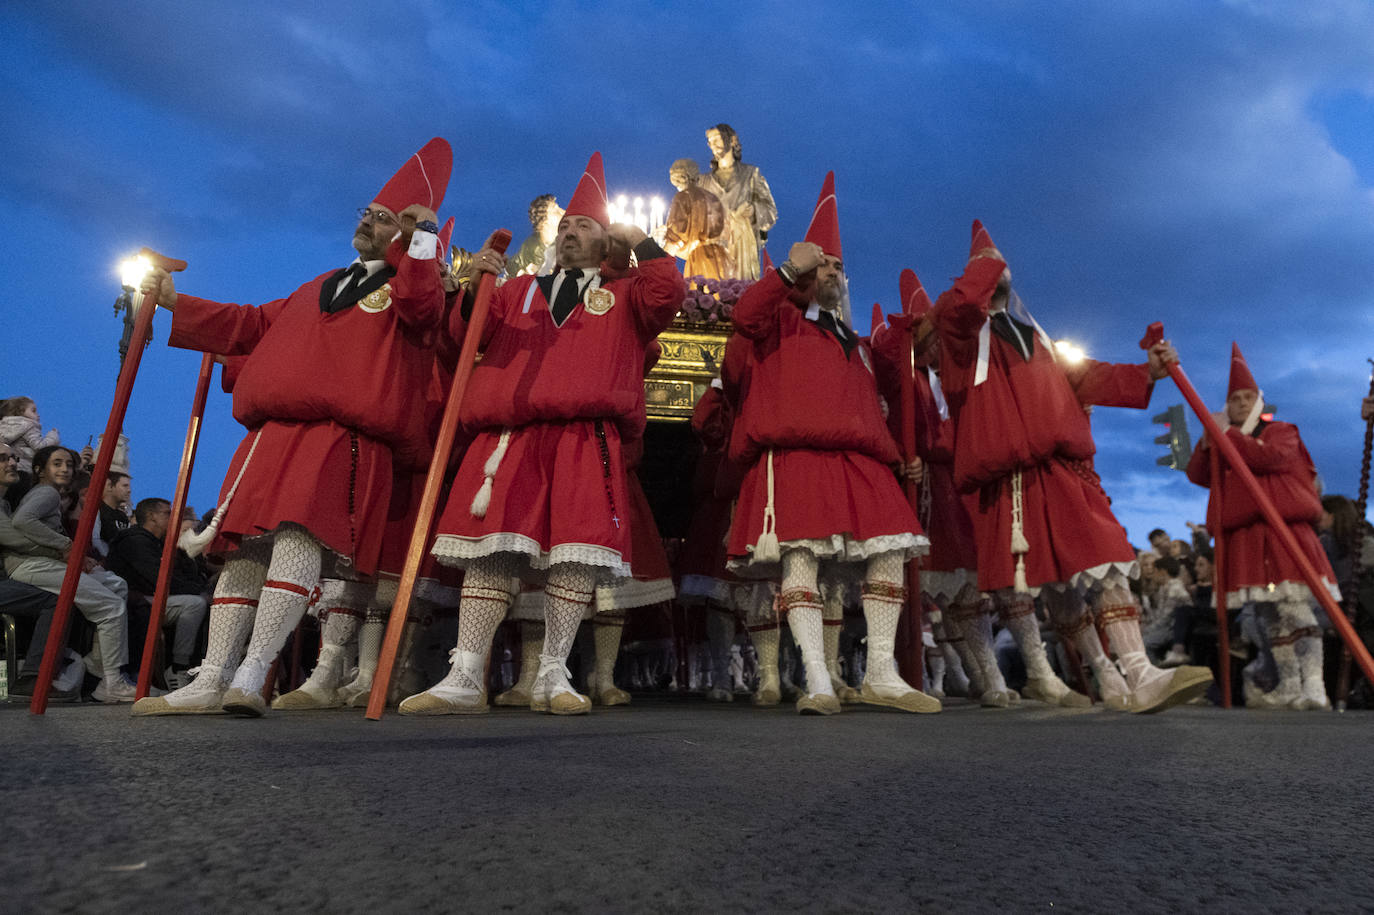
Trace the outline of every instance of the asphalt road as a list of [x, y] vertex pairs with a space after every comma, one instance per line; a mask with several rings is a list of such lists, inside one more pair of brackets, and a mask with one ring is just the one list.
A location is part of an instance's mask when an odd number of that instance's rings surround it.
[[1052, 709], [1032, 703], [1007, 711], [981, 710], [957, 699], [938, 717], [859, 709], [827, 720], [692, 700], [637, 697], [636, 706], [569, 720], [505, 710], [480, 718], [363, 720], [359, 711], [274, 713], [259, 721], [226, 717], [130, 720], [126, 707], [54, 706], [40, 719], [18, 704], [0, 708], [1, 817], [6, 851], [0, 859], [0, 910], [7, 912], [135, 912], [766, 911], [1097, 912], [1374, 911], [1374, 869], [1370, 865], [1374, 713], [1246, 712], [1186, 706], [1152, 718]]

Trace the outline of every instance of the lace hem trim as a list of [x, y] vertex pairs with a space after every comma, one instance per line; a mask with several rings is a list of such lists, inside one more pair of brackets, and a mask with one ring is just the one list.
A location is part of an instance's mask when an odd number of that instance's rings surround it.
[[598, 613], [603, 613], [657, 604], [674, 599], [676, 593], [671, 579], [658, 579], [647, 581], [628, 579], [615, 584], [602, 584], [597, 587], [594, 605]]
[[[836, 534], [826, 538], [791, 540], [780, 542], [780, 554], [795, 548], [806, 549], [821, 562], [820, 577], [843, 580], [853, 576], [828, 567], [835, 564], [860, 563], [884, 553], [899, 552], [903, 562], [928, 553], [930, 544], [925, 536], [906, 532], [901, 534], [883, 535], [859, 541], [842, 534]], [[753, 578], [778, 578], [781, 574], [781, 561], [763, 562], [750, 556], [730, 558], [727, 567], [730, 572]]]
[[[1140, 568], [1137, 560], [1104, 563], [1076, 573], [1070, 577], [1070, 583], [1081, 591], [1090, 591], [1096, 587], [1109, 585], [1114, 583], [1126, 587], [1129, 580], [1140, 578]], [[1121, 580], [1113, 582], [1117, 577]]]
[[538, 542], [524, 535], [511, 532], [498, 532], [475, 538], [467, 538], [446, 534], [439, 535], [431, 552], [438, 561], [450, 566], [465, 567], [470, 560], [502, 553], [512, 553], [524, 561], [531, 572], [544, 573], [553, 565], [569, 562], [604, 570], [609, 578], [628, 578], [632, 574], [629, 564], [625, 562], [620, 552], [603, 546], [577, 543], [556, 544], [549, 552], [542, 551]]
[[[1250, 602], [1259, 603], [1289, 601], [1304, 601], [1317, 602], [1306, 582], [1285, 581], [1263, 586], [1250, 586], [1229, 590], [1226, 596], [1228, 609], [1238, 609]], [[1323, 576], [1322, 582], [1332, 598], [1339, 603], [1341, 599], [1337, 585]]]
[[977, 588], [977, 570], [959, 569], [952, 571], [922, 571], [920, 575], [920, 586], [923, 594], [935, 599], [944, 598], [951, 601], [966, 587]]

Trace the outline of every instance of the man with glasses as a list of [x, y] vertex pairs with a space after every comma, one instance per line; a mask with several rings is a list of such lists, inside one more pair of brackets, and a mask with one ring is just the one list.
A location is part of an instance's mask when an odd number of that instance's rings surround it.
[[250, 430], [231, 463], [213, 523], [219, 534], [209, 548], [227, 559], [211, 604], [208, 651], [195, 679], [185, 688], [135, 704], [134, 715], [199, 714], [223, 711], [257, 717], [267, 711], [262, 692], [271, 665], [319, 588], [321, 577], [356, 578], [376, 573], [396, 467], [413, 467], [430, 446], [423, 399], [433, 373], [434, 345], [441, 333], [446, 299], [439, 267], [436, 216], [451, 172], [452, 152], [448, 142], [436, 137], [407, 161], [361, 214], [352, 242], [358, 256], [348, 268], [323, 273], [283, 299], [258, 307], [226, 304], [178, 294], [166, 271], [151, 271], [142, 290], [174, 313], [169, 344], [229, 356], [245, 356], [233, 389], [234, 418]]

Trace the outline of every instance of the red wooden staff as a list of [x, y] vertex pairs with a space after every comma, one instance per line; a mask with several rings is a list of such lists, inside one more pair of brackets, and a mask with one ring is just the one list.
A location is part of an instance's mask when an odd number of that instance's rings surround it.
[[1219, 451], [1211, 448], [1210, 461], [1213, 511], [1208, 514], [1207, 524], [1214, 537], [1213, 566], [1213, 588], [1218, 630], [1218, 674], [1223, 709], [1232, 708], [1231, 672], [1227, 599], [1227, 583], [1225, 575], [1225, 555], [1224, 534], [1221, 522], [1221, 507], [1223, 503], [1222, 482]]
[[[366, 713], [368, 720], [379, 720], [384, 712], [389, 685], [420, 567], [426, 552], [442, 483], [458, 428], [459, 415], [467, 384], [471, 376], [487, 316], [491, 295], [495, 287], [495, 276], [483, 272], [478, 274], [478, 286], [470, 319], [467, 326], [455, 374], [438, 434], [419, 509], [382, 646]], [[487, 247], [504, 254], [512, 238], [508, 230], [499, 229], [488, 239]]]
[[[917, 690], [923, 689], [924, 673], [922, 618], [923, 605], [920, 584], [920, 558], [911, 558], [906, 565], [907, 597], [903, 615], [906, 633], [903, 655], [899, 661], [900, 671], [909, 684]], [[914, 359], [914, 341], [912, 333], [903, 333], [899, 377], [900, 443], [903, 462], [909, 466], [917, 457], [915, 418], [916, 403], [913, 374], [916, 370]], [[920, 516], [920, 496], [917, 484], [909, 475], [903, 474], [903, 487], [914, 514]], [[904, 314], [911, 318], [914, 330], [911, 295], [903, 295], [902, 309]], [[904, 270], [901, 278], [905, 280], [908, 272], [915, 281], [914, 271]], [[901, 282], [903, 290], [908, 282]]]
[[[1352, 558], [1353, 566], [1351, 580], [1355, 583], [1356, 593], [1348, 596], [1345, 602], [1353, 615], [1358, 603], [1359, 582], [1363, 571], [1362, 555], [1365, 537], [1367, 501], [1371, 468], [1371, 453], [1374, 448], [1374, 415], [1366, 421], [1357, 504], [1358, 523]], [[1351, 684], [1351, 655], [1348, 647], [1343, 646], [1337, 682], [1335, 710], [1343, 713], [1347, 707]], [[1371, 373], [1369, 395], [1374, 398], [1374, 373]], [[1373, 366], [1374, 360], [1369, 360]]]
[[185, 507], [189, 483], [195, 459], [214, 360], [214, 356], [207, 352], [202, 359], [176, 485], [172, 502], [168, 529], [165, 534], [155, 591], [153, 596], [144, 649], [138, 677], [137, 698], [143, 698], [148, 694], [157, 639], [163, 620], [180, 531], [180, 520]]
[[[70, 615], [99, 508], [110, 465], [127, 410], [142, 353], [148, 340], [155, 302], [146, 302], [141, 292], [134, 290], [133, 303], [136, 314], [126, 355], [118, 377], [115, 396], [90, 481], [87, 498], [70, 549], [66, 571], [52, 620], [30, 707], [31, 714], [40, 715], [46, 712], [48, 696], [60, 652], [66, 641]], [[169, 272], [183, 271], [187, 265], [185, 261], [168, 258], [144, 247], [139, 255]]]
[[[1255, 502], [1281, 547], [1301, 570], [1304, 579], [1314, 597], [1320, 602], [1351, 653], [1370, 682], [1374, 682], [1374, 660], [1333, 598], [1273, 504], [1242, 459], [1239, 453], [1220, 428], [1177, 362], [1166, 364], [1169, 374], [1202, 423], [1209, 440]], [[1149, 326], [1140, 346], [1144, 349], [1163, 339], [1162, 323], [1156, 322]]]

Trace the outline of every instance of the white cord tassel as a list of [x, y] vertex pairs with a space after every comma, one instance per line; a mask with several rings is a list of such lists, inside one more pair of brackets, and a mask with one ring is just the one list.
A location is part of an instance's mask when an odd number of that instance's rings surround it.
[[1029, 550], [1029, 544], [1024, 535], [1022, 473], [1019, 469], [1012, 475], [1012, 503], [1011, 554], [1017, 558], [1014, 576], [1014, 590], [1020, 593], [1030, 593], [1025, 571], [1024, 556]]
[[496, 446], [484, 465], [484, 480], [470, 505], [470, 512], [473, 517], [484, 518], [490, 505], [493, 487], [493, 481], [507, 450], [512, 430], [504, 429], [501, 434]]
[[202, 554], [216, 536], [246, 470], [254, 454], [262, 433], [260, 427], [233, 483], [206, 528], [198, 534], [189, 528], [178, 539], [178, 547], [193, 558]]
[[767, 455], [767, 501], [764, 512], [762, 531], [754, 547], [753, 554], [755, 560], [763, 562], [780, 562], [780, 544], [776, 534], [774, 469], [773, 464], [773, 453], [770, 448]]

